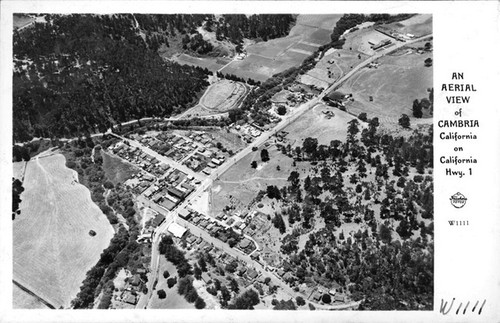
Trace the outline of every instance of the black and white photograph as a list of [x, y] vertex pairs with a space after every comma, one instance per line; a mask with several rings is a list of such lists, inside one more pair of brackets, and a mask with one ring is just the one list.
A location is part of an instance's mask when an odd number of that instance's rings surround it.
[[[95, 321], [166, 321], [214, 321], [323, 321], [362, 320], [385, 321], [388, 311], [401, 315], [399, 321], [498, 321], [499, 290], [497, 239], [484, 249], [484, 239], [498, 236], [498, 202], [490, 197], [500, 194], [498, 169], [486, 173], [488, 163], [499, 163], [498, 130], [487, 130], [500, 114], [474, 116], [489, 88], [498, 85], [498, 62], [488, 73], [496, 76], [487, 86], [476, 70], [446, 60], [451, 46], [439, 20], [446, 6], [428, 10], [419, 2], [399, 7], [368, 2], [373, 11], [353, 2], [317, 2], [321, 10], [294, 10], [292, 2], [226, 2], [193, 1], [188, 4], [153, 1], [142, 9], [139, 2], [92, 2], [56, 7], [63, 2], [27, 1], [18, 7], [8, 0], [2, 14], [2, 36], [8, 35], [8, 52], [2, 54], [2, 97], [9, 97], [2, 115], [8, 127], [2, 130], [2, 167], [5, 179], [5, 208], [12, 206], [12, 216], [2, 219], [2, 248], [9, 250], [0, 267], [12, 278], [4, 280], [1, 305], [7, 309], [6, 321]], [[478, 36], [490, 40], [480, 55], [462, 63], [487, 64], [480, 56], [499, 53], [499, 38]], [[468, 280], [486, 280], [491, 279], [491, 290], [475, 295]], [[466, 38], [454, 48], [463, 58], [479, 40]], [[491, 192], [483, 194], [470, 187], [493, 178]], [[453, 239], [469, 245], [452, 259]], [[476, 254], [487, 266], [470, 259], [467, 266], [467, 253]], [[492, 149], [484, 155], [477, 142], [489, 143]], [[295, 2], [303, 9], [317, 4], [313, 2]], [[485, 268], [483, 276], [474, 275], [475, 266]], [[491, 231], [478, 238], [479, 226]], [[491, 202], [479, 205], [480, 194]], [[488, 213], [488, 222], [479, 219], [482, 212]]]

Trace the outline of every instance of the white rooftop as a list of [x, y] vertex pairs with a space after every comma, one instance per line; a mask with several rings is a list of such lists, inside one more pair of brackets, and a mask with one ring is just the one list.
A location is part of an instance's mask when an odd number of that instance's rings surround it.
[[180, 238], [184, 235], [187, 230], [185, 228], [174, 222], [169, 225], [167, 230], [176, 237], [179, 238]]

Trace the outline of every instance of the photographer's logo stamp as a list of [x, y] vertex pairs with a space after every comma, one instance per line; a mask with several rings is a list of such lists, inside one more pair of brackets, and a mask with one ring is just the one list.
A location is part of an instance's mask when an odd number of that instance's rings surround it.
[[465, 206], [467, 199], [464, 195], [459, 192], [458, 192], [451, 196], [450, 201], [452, 205], [456, 208], [461, 208], [464, 206]]

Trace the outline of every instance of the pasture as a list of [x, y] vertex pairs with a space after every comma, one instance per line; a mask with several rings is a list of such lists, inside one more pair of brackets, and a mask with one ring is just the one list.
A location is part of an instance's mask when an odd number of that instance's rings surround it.
[[243, 83], [223, 79], [214, 84], [210, 85], [200, 100], [200, 104], [207, 109], [214, 110], [218, 112], [224, 112], [235, 107], [243, 98], [247, 92], [247, 89]]
[[[329, 145], [331, 140], [339, 140], [343, 141], [346, 139], [348, 123], [351, 120], [355, 118], [348, 113], [332, 107], [322, 104], [318, 104], [310, 111], [289, 125], [283, 130], [289, 133], [286, 138], [291, 142], [292, 146], [302, 146], [302, 143], [305, 138], [309, 137], [318, 139], [318, 144]], [[330, 119], [327, 119], [323, 111], [331, 111], [336, 115]]]
[[299, 15], [295, 24], [291, 29], [288, 36], [248, 45], [245, 49], [249, 55], [243, 60], [230, 62], [221, 72], [233, 74], [245, 78], [251, 78], [260, 81], [264, 81], [273, 75], [300, 64], [315, 51], [318, 47], [327, 43], [330, 41], [330, 36], [336, 23], [342, 15]]
[[358, 51], [346, 49], [341, 49], [339, 50], [333, 50], [328, 52], [316, 65], [316, 66], [305, 74], [301, 76], [301, 83], [308, 85], [313, 85], [325, 88], [329, 85], [333, 83], [347, 73], [354, 67], [366, 59], [368, 56]]
[[[213, 184], [210, 194], [210, 214], [218, 214], [227, 205], [233, 205], [238, 209], [244, 209], [257, 195], [260, 190], [266, 190], [268, 185], [276, 185], [280, 187], [286, 184], [287, 180], [292, 169], [293, 159], [285, 155], [273, 144], [268, 147], [262, 146], [259, 150], [253, 151], [240, 160], [223, 174]], [[265, 163], [261, 161], [260, 153], [262, 148], [268, 149], [270, 160]], [[252, 161], [256, 161], [258, 166], [254, 169], [251, 166]]]
[[49, 309], [49, 307], [47, 306], [38, 299], [30, 294], [23, 290], [15, 284], [13, 284], [13, 309]]
[[[113, 234], [113, 230], [106, 217], [91, 200], [89, 190], [78, 182], [77, 173], [65, 166], [65, 158], [61, 153], [34, 159], [28, 162], [23, 185], [25, 189], [20, 207], [22, 213], [13, 223], [13, 279], [56, 307], [67, 307], [78, 291], [87, 271], [96, 264], [102, 251], [108, 246]], [[93, 230], [98, 234], [93, 237], [89, 235], [89, 230]]]
[[22, 14], [14, 14], [13, 17], [13, 27], [16, 28], [20, 28], [33, 22], [35, 19], [26, 15]]
[[432, 33], [432, 14], [420, 14], [422, 15], [417, 15], [410, 18], [406, 20], [387, 25], [389, 27], [399, 31], [400, 32], [405, 34], [408, 33], [415, 35], [415, 37], [420, 37]]
[[371, 56], [377, 53], [371, 48], [370, 42], [377, 43], [385, 39], [390, 39], [393, 43], [397, 41], [388, 36], [381, 33], [373, 29], [373, 27], [366, 27], [368, 28], [361, 29], [348, 34], [346, 37], [346, 41], [342, 49], [351, 49], [359, 52], [365, 55]]
[[[346, 104], [347, 110], [356, 115], [362, 112], [366, 112], [369, 118], [374, 117], [384, 118], [382, 121], [397, 123], [398, 118], [404, 113], [412, 118], [412, 106], [415, 99], [421, 99], [428, 96], [427, 89], [433, 87], [433, 72], [432, 67], [425, 67], [424, 64], [425, 59], [432, 57], [432, 53], [428, 53], [420, 54], [413, 53], [399, 56], [386, 56], [378, 60], [380, 67], [371, 69], [367, 68], [362, 69], [342, 85], [339, 89], [340, 93], [353, 93], [354, 102]], [[370, 96], [374, 98], [370, 102]]]
[[13, 165], [13, 178], [18, 179], [22, 181], [26, 167], [26, 163], [27, 164], [25, 161], [22, 161], [18, 162], [14, 162]]
[[[177, 271], [175, 266], [171, 263], [167, 261], [163, 255], [160, 255], [159, 264], [159, 268], [158, 283], [155, 289], [152, 293], [151, 299], [149, 300], [148, 309], [194, 309], [194, 304], [191, 304], [185, 300], [185, 298], [177, 292], [178, 284], [175, 284], [172, 288], [168, 288], [167, 281], [163, 276], [164, 269], [168, 271], [171, 277], [176, 277], [179, 279]], [[166, 299], [159, 299], [157, 291], [163, 289], [166, 293]]]
[[139, 172], [137, 168], [117, 157], [112, 156], [105, 152], [101, 149], [100, 151], [103, 158], [103, 168], [112, 183], [115, 185], [119, 183], [123, 183], [133, 176], [135, 174]]

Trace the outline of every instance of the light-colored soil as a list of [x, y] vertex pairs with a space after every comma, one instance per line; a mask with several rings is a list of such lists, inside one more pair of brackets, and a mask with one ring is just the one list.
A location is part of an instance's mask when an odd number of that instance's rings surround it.
[[[96, 264], [103, 249], [107, 248], [113, 235], [113, 230], [106, 217], [90, 199], [90, 193], [87, 188], [75, 181], [77, 173], [65, 167], [65, 157], [59, 153], [55, 155], [32, 160], [28, 163], [24, 183], [25, 190], [21, 196], [21, 215], [17, 216], [13, 224], [13, 279], [17, 281], [56, 307], [67, 306], [76, 295], [87, 271]], [[89, 235], [89, 230], [93, 230], [98, 234], [93, 237]]]
[[222, 70], [223, 73], [227, 73], [234, 74], [241, 77], [264, 81], [268, 78], [287, 69], [298, 65], [314, 52], [318, 47], [329, 42], [331, 33], [336, 23], [342, 15], [299, 15], [296, 24], [292, 28], [288, 36], [271, 40], [264, 42], [259, 42], [246, 47], [248, 55], [244, 60], [238, 61], [234, 61]]
[[[319, 85], [325, 88], [349, 72], [354, 67], [365, 60], [368, 56], [361, 52], [354, 50], [350, 50], [348, 46], [347, 49], [333, 50], [322, 58], [316, 65], [316, 66], [301, 77], [301, 82], [305, 84], [318, 86]], [[329, 78], [328, 72], [332, 72], [331, 73]]]
[[[369, 118], [377, 116], [383, 124], [385, 122], [396, 123], [403, 112], [412, 118], [412, 106], [415, 99], [421, 99], [428, 96], [427, 89], [433, 87], [433, 78], [432, 67], [425, 67], [424, 64], [425, 59], [432, 57], [432, 53], [418, 54], [414, 53], [400, 56], [387, 56], [378, 60], [380, 67], [371, 69], [367, 68], [361, 70], [341, 86], [339, 91], [343, 93], [352, 93], [355, 101], [346, 105], [348, 111], [356, 115], [362, 112], [366, 112]], [[370, 96], [373, 96], [373, 101], [368, 100]]]
[[13, 309], [50, 309], [48, 307], [35, 297], [29, 294], [13, 283]]
[[[153, 292], [147, 308], [152, 309], [194, 309], [194, 305], [187, 302], [184, 297], [178, 294], [177, 289], [179, 284], [175, 284], [170, 290], [167, 285], [167, 279], [163, 279], [163, 274], [164, 270], [168, 270], [170, 277], [178, 277], [177, 271], [175, 267], [172, 263], [168, 262], [162, 254], [160, 257], [159, 270], [158, 283], [155, 290]], [[163, 289], [167, 295], [165, 299], [159, 299], [156, 291]]]
[[172, 60], [180, 64], [186, 65], [197, 66], [204, 68], [206, 68], [212, 72], [217, 71], [230, 61], [224, 58], [203, 58], [195, 57], [185, 54], [181, 54], [172, 58]]
[[[355, 118], [355, 117], [341, 110], [322, 104], [318, 104], [310, 111], [285, 128], [284, 131], [288, 132], [287, 139], [293, 143], [293, 146], [302, 146], [302, 143], [305, 138], [309, 137], [318, 139], [318, 144], [329, 145], [332, 140], [339, 140], [343, 141], [346, 139], [348, 123], [351, 120]], [[325, 118], [327, 117], [321, 111], [331, 111], [336, 115], [330, 119]]]
[[361, 29], [346, 35], [346, 41], [342, 49], [350, 50], [351, 47], [353, 51], [357, 51], [366, 55], [371, 56], [375, 54], [375, 51], [370, 47], [373, 46], [368, 43], [370, 41], [377, 43], [385, 39], [391, 39], [394, 43], [395, 40], [386, 35], [379, 32], [373, 29], [373, 27], [368, 27], [370, 28]]
[[242, 83], [229, 80], [223, 80], [211, 85], [203, 96], [200, 100], [200, 104], [208, 109], [215, 110], [219, 112], [224, 112], [230, 109], [234, 108], [234, 106], [242, 97], [246, 92], [246, 88]]
[[21, 162], [17, 162], [13, 163], [13, 177], [16, 179], [22, 180], [22, 178], [24, 174], [26, 166], [26, 162], [22, 161]]
[[124, 162], [119, 158], [112, 156], [105, 152], [101, 148], [101, 154], [103, 158], [103, 168], [105, 171], [111, 182], [115, 185], [118, 183], [123, 183], [126, 181], [139, 171], [134, 167], [130, 164]]
[[417, 15], [406, 20], [391, 24], [388, 26], [395, 29], [402, 33], [409, 33], [414, 35], [417, 37], [423, 36], [432, 33], [432, 14], [423, 14], [421, 15]]

